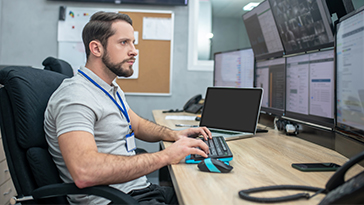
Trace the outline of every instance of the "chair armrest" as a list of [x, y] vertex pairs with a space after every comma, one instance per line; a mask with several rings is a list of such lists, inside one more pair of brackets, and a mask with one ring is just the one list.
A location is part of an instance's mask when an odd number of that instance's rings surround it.
[[54, 184], [48, 185], [35, 189], [32, 193], [33, 198], [36, 199], [53, 197], [62, 196], [68, 195], [79, 194], [93, 195], [103, 197], [110, 200], [115, 204], [138, 204], [138, 202], [132, 197], [119, 190], [109, 186], [104, 185], [89, 187], [81, 189], [77, 187], [74, 183], [60, 183], [58, 184]]

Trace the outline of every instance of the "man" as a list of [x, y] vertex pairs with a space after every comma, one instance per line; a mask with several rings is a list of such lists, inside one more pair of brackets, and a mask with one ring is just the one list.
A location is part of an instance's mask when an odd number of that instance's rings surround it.
[[[87, 59], [85, 67], [81, 67], [78, 73], [72, 78], [65, 80], [50, 98], [45, 114], [45, 130], [50, 152], [60, 172], [60, 176], [64, 182], [73, 182], [80, 188], [98, 185], [110, 185], [122, 191], [131, 195], [141, 203], [154, 204], [172, 204], [177, 202], [173, 189], [149, 184], [145, 175], [159, 169], [164, 166], [177, 163], [190, 154], [197, 154], [207, 157], [208, 149], [207, 145], [200, 140], [187, 137], [202, 135], [205, 139], [211, 137], [210, 131], [206, 127], [195, 128], [179, 131], [173, 131], [167, 128], [155, 124], [140, 117], [129, 108], [123, 92], [113, 80], [118, 76], [131, 76], [133, 72], [132, 67], [137, 53], [133, 43], [135, 39], [131, 19], [126, 14], [98, 12], [91, 17], [90, 21], [84, 28], [82, 35], [86, 51]], [[134, 137], [145, 141], [154, 142], [162, 140], [175, 141], [171, 146], [159, 152], [136, 155], [134, 151], [135, 145]], [[98, 204], [107, 204], [109, 200], [93, 196], [69, 196], [70, 203]]]

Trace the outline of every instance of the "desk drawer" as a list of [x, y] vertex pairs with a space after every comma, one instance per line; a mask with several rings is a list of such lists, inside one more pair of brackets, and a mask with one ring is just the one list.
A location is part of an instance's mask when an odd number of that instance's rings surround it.
[[0, 186], [0, 201], [1, 203], [5, 203], [7, 204], [12, 197], [16, 195], [16, 193], [15, 189], [11, 180], [8, 180], [7, 182]]
[[0, 163], [0, 185], [4, 183], [6, 181], [11, 178], [9, 170], [7, 165], [7, 161], [5, 160], [1, 162]]

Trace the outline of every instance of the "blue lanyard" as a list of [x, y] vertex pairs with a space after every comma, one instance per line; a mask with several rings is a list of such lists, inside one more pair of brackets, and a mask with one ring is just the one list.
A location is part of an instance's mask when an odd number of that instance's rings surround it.
[[130, 124], [130, 119], [127, 112], [124, 104], [118, 92], [116, 92], [119, 99], [123, 107], [122, 109], [121, 107], [113, 97], [103, 88], [91, 78], [86, 74], [83, 71], [79, 70], [78, 71], [78, 72], [88, 79], [91, 82], [97, 87], [103, 91], [114, 103], [119, 109], [123, 114], [125, 116], [129, 126], [130, 131], [132, 131], [131, 122]]

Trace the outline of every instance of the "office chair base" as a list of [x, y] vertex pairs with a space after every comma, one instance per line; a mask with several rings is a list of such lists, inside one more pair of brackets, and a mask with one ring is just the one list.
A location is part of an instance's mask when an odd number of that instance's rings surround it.
[[10, 199], [10, 203], [11, 205], [15, 205], [17, 203], [25, 201], [29, 201], [35, 199], [31, 196], [25, 196], [21, 198], [13, 197]]

